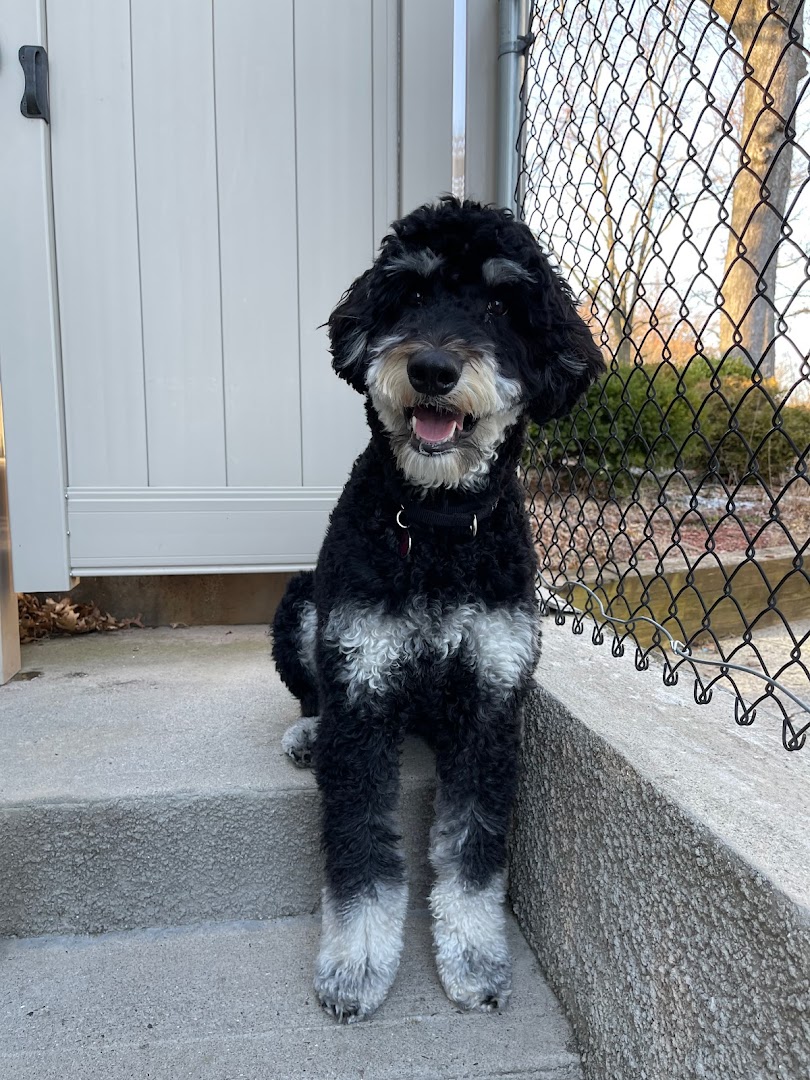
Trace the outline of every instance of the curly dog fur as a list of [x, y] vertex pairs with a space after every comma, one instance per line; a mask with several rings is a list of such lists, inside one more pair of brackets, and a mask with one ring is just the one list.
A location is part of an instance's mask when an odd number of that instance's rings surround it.
[[540, 423], [565, 414], [603, 368], [601, 355], [576, 310], [570, 289], [551, 266], [528, 228], [506, 212], [447, 197], [396, 222], [373, 265], [348, 290], [328, 320], [333, 364], [337, 374], [364, 396], [372, 439], [355, 464], [330, 521], [315, 571], [293, 578], [274, 621], [274, 656], [282, 679], [301, 703], [302, 719], [285, 735], [284, 748], [298, 765], [313, 763], [322, 797], [326, 870], [316, 988], [323, 1005], [341, 1021], [365, 1018], [382, 1002], [397, 972], [407, 898], [406, 872], [397, 822], [399, 750], [405, 732], [419, 731], [436, 750], [438, 790], [430, 856], [436, 879], [430, 898], [438, 972], [450, 1000], [465, 1008], [487, 1010], [504, 1006], [511, 992], [511, 965], [504, 932], [504, 879], [509, 821], [516, 781], [520, 712], [539, 655], [534, 553], [517, 466], [529, 417]]

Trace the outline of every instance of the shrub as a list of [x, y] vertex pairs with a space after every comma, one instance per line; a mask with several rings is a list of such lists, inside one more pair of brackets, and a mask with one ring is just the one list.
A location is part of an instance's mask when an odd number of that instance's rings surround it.
[[613, 486], [626, 486], [645, 473], [664, 474], [677, 469], [699, 475], [713, 474], [732, 484], [759, 475], [770, 485], [795, 468], [810, 446], [810, 409], [806, 406], [778, 406], [778, 386], [771, 380], [760, 386], [752, 381], [750, 367], [742, 360], [719, 361], [700, 356], [680, 369], [669, 364], [617, 365], [591, 391], [569, 418], [530, 432], [538, 449], [535, 467], [566, 471], [571, 479], [602, 477]]

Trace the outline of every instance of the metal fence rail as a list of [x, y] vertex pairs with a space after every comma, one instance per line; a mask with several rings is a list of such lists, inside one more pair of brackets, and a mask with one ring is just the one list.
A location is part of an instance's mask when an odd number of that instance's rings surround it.
[[[558, 611], [574, 611], [574, 629], [582, 632], [584, 615], [594, 616], [596, 639], [613, 616], [615, 652], [634, 642], [638, 667], [660, 652], [670, 683], [686, 663], [696, 676], [695, 698], [705, 703], [721, 678], [735, 690], [737, 722], [753, 723], [757, 704], [767, 701], [781, 713], [784, 747], [797, 750], [805, 742], [810, 720], [799, 699], [810, 699], [810, 572], [810, 98], [804, 0], [563, 0], [532, 4], [521, 97], [519, 210], [584, 299], [582, 307], [609, 360], [609, 373], [570, 419], [534, 431], [524, 468], [536, 524], [541, 580]], [[685, 644], [682, 651], [669, 649], [671, 638]]]

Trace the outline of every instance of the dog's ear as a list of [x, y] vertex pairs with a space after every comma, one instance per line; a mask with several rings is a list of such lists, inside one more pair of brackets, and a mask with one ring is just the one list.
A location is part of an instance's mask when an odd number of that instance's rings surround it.
[[328, 328], [333, 367], [337, 374], [361, 394], [366, 394], [365, 376], [367, 364], [368, 329], [371, 321], [369, 287], [373, 266], [357, 279], [344, 294], [328, 320]]
[[540, 253], [539, 264], [535, 262], [528, 300], [530, 371], [526, 380], [529, 393], [528, 411], [531, 418], [539, 424], [567, 415], [590, 385], [605, 371], [605, 363], [588, 327], [577, 311], [571, 287], [554, 269], [544, 254]]

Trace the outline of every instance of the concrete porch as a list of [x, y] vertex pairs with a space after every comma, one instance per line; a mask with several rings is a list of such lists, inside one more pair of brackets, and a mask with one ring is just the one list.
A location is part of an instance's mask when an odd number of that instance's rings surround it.
[[570, 1028], [516, 923], [510, 927], [516, 977], [513, 1004], [504, 1015], [464, 1015], [444, 997], [433, 963], [429, 917], [424, 905], [428, 876], [426, 854], [433, 795], [432, 765], [425, 747], [409, 744], [404, 757], [402, 811], [414, 899], [402, 967], [388, 1001], [370, 1023], [339, 1028], [321, 1012], [311, 988], [319, 925], [320, 866], [317, 789], [312, 774], [295, 769], [280, 752], [280, 734], [296, 717], [296, 705], [274, 675], [265, 626], [125, 631], [25, 646], [25, 677], [0, 690], [0, 827], [4, 852], [0, 899], [0, 962], [3, 973], [0, 1075], [9, 1079], [152, 1077], [204, 1080], [295, 1077], [438, 1078], [506, 1076], [571, 1080], [582, 1076]]
[[540, 681], [526, 714], [523, 770], [510, 869], [515, 993], [504, 1016], [464, 1016], [448, 1004], [435, 975], [424, 899], [430, 875], [425, 857], [433, 794], [432, 765], [424, 746], [407, 745], [403, 763], [402, 815], [414, 897], [401, 970], [387, 1003], [369, 1023], [340, 1029], [320, 1013], [311, 990], [320, 882], [317, 791], [312, 776], [289, 765], [278, 746], [281, 732], [296, 717], [295, 704], [275, 678], [264, 626], [132, 630], [25, 646], [23, 677], [0, 689], [0, 970], [3, 976], [0, 1076], [12, 1080], [160, 1078], [395, 1078], [518, 1077], [599, 1080], [801, 1080], [810, 1072], [810, 756], [781, 749], [778, 718], [761, 713], [752, 729], [734, 727], [730, 696], [717, 691], [711, 706], [695, 706], [688, 680], [666, 688], [659, 676], [546, 620]]

